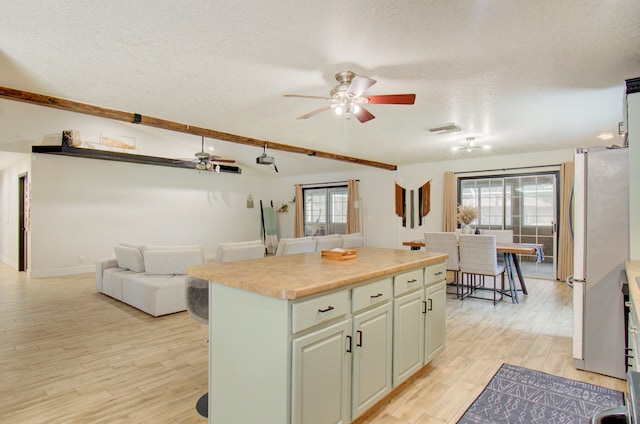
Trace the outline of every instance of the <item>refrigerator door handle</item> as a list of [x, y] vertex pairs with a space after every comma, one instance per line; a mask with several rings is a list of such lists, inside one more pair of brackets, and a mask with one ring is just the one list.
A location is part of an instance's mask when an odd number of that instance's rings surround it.
[[574, 184], [573, 182], [570, 188], [569, 198], [568, 223], [568, 227], [569, 231], [570, 239], [573, 243], [574, 237], [573, 212], [574, 194]]
[[574, 283], [573, 275], [569, 275], [565, 280], [565, 284], [569, 287], [573, 289], [573, 281]]

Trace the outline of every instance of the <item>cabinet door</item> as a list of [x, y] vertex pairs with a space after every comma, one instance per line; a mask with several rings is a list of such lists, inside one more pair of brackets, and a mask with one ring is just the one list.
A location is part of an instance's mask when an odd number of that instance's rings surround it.
[[629, 306], [627, 336], [627, 343], [628, 343], [626, 355], [627, 371], [640, 371], [640, 359], [639, 357], [640, 353], [638, 343], [638, 339], [640, 338], [635, 305], [632, 300], [627, 306]]
[[396, 386], [422, 367], [424, 355], [424, 319], [422, 311], [425, 291], [422, 289], [400, 297], [394, 300], [394, 323], [393, 384]]
[[353, 348], [350, 336], [351, 320], [345, 320], [293, 340], [292, 345], [292, 423], [304, 424], [349, 423], [350, 369], [350, 352]]
[[446, 291], [446, 282], [442, 282], [426, 288], [426, 299], [427, 305], [426, 324], [425, 328], [426, 332], [425, 338], [426, 342], [425, 347], [425, 364], [444, 349], [445, 343], [445, 323]]
[[389, 302], [353, 317], [353, 354], [352, 405], [352, 419], [354, 419], [391, 391], [392, 383], [392, 303]]

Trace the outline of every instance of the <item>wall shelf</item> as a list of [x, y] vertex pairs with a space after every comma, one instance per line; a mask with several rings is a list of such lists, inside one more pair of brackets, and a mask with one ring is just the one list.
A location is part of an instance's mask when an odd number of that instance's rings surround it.
[[[72, 147], [71, 146], [32, 146], [32, 152], [35, 153], [66, 156], [93, 159], [106, 160], [160, 166], [189, 169], [195, 169], [195, 162], [168, 158], [141, 155], [102, 150]], [[241, 174], [241, 167], [220, 164], [220, 172]]]

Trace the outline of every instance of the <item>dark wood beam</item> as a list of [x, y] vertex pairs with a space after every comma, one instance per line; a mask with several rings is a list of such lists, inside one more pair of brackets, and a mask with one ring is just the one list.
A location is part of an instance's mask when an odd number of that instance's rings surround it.
[[269, 149], [301, 154], [357, 164], [389, 170], [397, 170], [396, 165], [347, 156], [264, 140], [242, 136], [210, 129], [142, 115], [88, 104], [26, 91], [0, 86], [0, 98], [12, 100], [85, 114], [121, 121], [154, 127], [166, 130], [202, 136], [228, 142], [259, 147], [265, 147]]

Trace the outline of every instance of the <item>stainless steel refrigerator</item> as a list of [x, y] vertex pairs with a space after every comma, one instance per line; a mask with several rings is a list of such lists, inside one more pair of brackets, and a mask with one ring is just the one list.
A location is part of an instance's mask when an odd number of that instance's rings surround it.
[[573, 216], [574, 258], [573, 295], [573, 357], [576, 368], [623, 379], [626, 378], [624, 299], [622, 289], [625, 280], [624, 264], [629, 255], [629, 165], [627, 148], [610, 148], [577, 149], [575, 156], [575, 170]]

